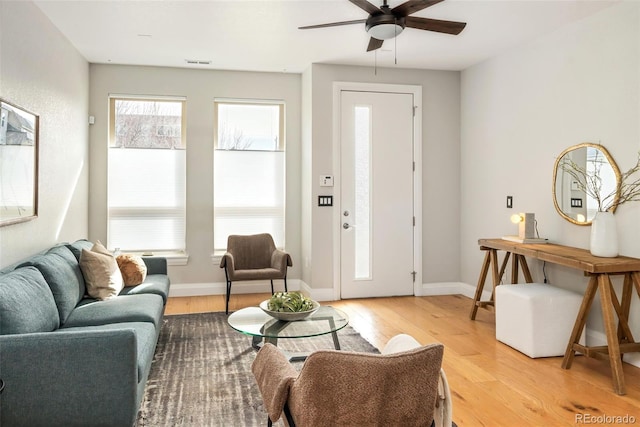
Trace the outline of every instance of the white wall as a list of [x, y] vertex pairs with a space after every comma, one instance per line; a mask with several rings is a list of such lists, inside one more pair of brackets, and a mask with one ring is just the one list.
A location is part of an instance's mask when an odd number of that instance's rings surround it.
[[[333, 288], [333, 208], [319, 208], [315, 202], [320, 192], [318, 176], [325, 174], [338, 174], [333, 169], [333, 83], [337, 81], [417, 85], [422, 86], [423, 109], [422, 113], [423, 193], [423, 283], [459, 282], [459, 226], [458, 215], [460, 208], [459, 192], [460, 174], [460, 73], [451, 71], [432, 71], [395, 68], [380, 68], [375, 75], [373, 67], [361, 67], [314, 64], [305, 74], [310, 74], [311, 83], [311, 108], [305, 112], [311, 115], [311, 121], [306, 123], [311, 126], [312, 152], [310, 159], [311, 163], [311, 197], [307, 199], [311, 204], [310, 256], [313, 268], [305, 282], [313, 289]], [[323, 187], [322, 194], [328, 194], [327, 188]]]
[[[461, 223], [461, 272], [463, 281], [475, 286], [483, 257], [477, 246], [477, 238], [516, 234], [516, 227], [508, 221], [510, 214], [520, 212], [535, 212], [540, 235], [560, 244], [588, 248], [590, 228], [571, 224], [555, 212], [551, 193], [554, 161], [565, 148], [583, 142], [601, 143], [609, 150], [621, 169], [626, 171], [633, 165], [640, 147], [640, 2], [627, 1], [614, 6], [529, 44], [465, 70], [462, 74], [462, 88]], [[617, 214], [621, 255], [640, 257], [640, 202], [619, 207]], [[550, 283], [583, 293], [588, 279], [578, 272], [548, 264], [547, 271]], [[597, 300], [588, 324], [589, 329], [603, 332]], [[637, 310], [632, 310], [631, 322], [634, 334], [640, 334], [640, 317]], [[542, 280], [542, 264], [530, 264], [535, 280]], [[514, 210], [505, 209], [506, 195], [514, 195]], [[633, 307], [640, 302], [634, 296]]]
[[88, 102], [89, 68], [88, 63], [32, 2], [0, 2], [0, 98], [20, 106], [40, 116], [39, 155], [39, 196], [38, 217], [31, 221], [0, 228], [0, 266], [6, 266], [62, 241], [73, 241], [88, 236]]
[[[294, 74], [203, 70], [133, 66], [105, 65], [92, 64], [90, 68], [91, 79], [90, 90], [90, 113], [95, 116], [95, 122], [90, 131], [90, 212], [89, 235], [92, 240], [100, 239], [106, 242], [107, 230], [107, 130], [108, 94], [151, 95], [170, 95], [186, 97], [187, 173], [187, 249], [189, 260], [187, 266], [170, 266], [169, 273], [174, 284], [203, 284], [211, 293], [210, 285], [224, 283], [224, 271], [211, 259], [213, 245], [213, 98], [235, 98], [284, 100], [286, 104], [286, 187], [286, 249], [293, 257], [294, 265], [288, 274], [289, 278], [300, 278], [300, 216], [301, 173], [300, 168], [301, 76]], [[224, 292], [224, 285], [217, 290]]]
[[301, 110], [302, 116], [302, 135], [301, 160], [302, 166], [301, 170], [302, 176], [301, 211], [302, 215], [301, 228], [301, 255], [302, 273], [301, 278], [303, 282], [309, 285], [312, 283], [312, 240], [313, 242], [312, 230], [313, 188], [312, 181], [313, 145], [312, 128], [312, 82], [311, 67], [302, 74], [302, 106]]

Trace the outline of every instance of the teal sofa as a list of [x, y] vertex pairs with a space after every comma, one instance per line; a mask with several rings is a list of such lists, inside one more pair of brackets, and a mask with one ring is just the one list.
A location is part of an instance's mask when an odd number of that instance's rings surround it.
[[147, 268], [147, 277], [143, 284], [133, 287], [125, 287], [118, 296], [104, 301], [93, 300], [85, 295], [85, 282], [78, 262], [82, 249], [91, 249], [92, 243], [84, 239], [71, 244], [61, 244], [0, 271], [0, 376], [5, 386], [0, 398], [0, 425], [4, 427], [21, 426], [129, 426], [135, 424], [158, 339], [170, 285], [165, 258], [143, 258]]

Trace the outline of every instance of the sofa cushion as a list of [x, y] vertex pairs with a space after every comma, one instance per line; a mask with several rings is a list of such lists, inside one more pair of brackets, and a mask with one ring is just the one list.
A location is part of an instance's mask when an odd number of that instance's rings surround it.
[[[108, 330], [133, 329], [136, 337], [137, 353], [137, 368], [138, 376], [137, 381], [139, 382], [144, 379], [150, 368], [155, 350], [157, 338], [157, 331], [153, 324], [146, 322], [128, 322], [124, 323], [119, 323], [95, 326], [66, 328], [58, 330], [54, 333], [59, 334], [69, 333], [75, 331], [80, 331], [84, 332]], [[105, 341], [104, 346], [105, 357], [113, 357], [114, 348]], [[99, 364], [99, 361], [94, 361], [88, 363]], [[95, 369], [100, 369], [97, 365]]]
[[94, 326], [114, 323], [135, 322], [148, 322], [153, 324], [158, 328], [162, 317], [164, 308], [162, 299], [159, 295], [148, 294], [144, 295], [122, 295], [115, 298], [104, 300], [86, 299], [81, 301], [62, 327], [67, 328], [85, 326]]
[[86, 283], [87, 293], [92, 297], [101, 300], [103, 300], [117, 296], [124, 286], [122, 276], [114, 256], [99, 242], [93, 245], [92, 250], [82, 249], [79, 264]]
[[154, 294], [159, 295], [163, 298], [163, 303], [166, 304], [169, 294], [170, 280], [168, 276], [163, 274], [151, 274], [153, 275], [148, 275], [143, 283], [134, 287], [125, 287], [122, 291], [120, 295]]
[[143, 283], [147, 275], [147, 267], [141, 257], [133, 254], [123, 254], [116, 257], [117, 263], [122, 275], [124, 284], [126, 286], [135, 286]]
[[56, 303], [59, 314], [60, 323], [63, 324], [78, 302], [84, 297], [85, 291], [85, 285], [83, 277], [76, 260], [72, 253], [64, 246], [57, 246], [50, 249], [46, 254], [34, 256], [19, 266], [34, 266], [40, 271], [50, 288]]
[[36, 267], [29, 266], [20, 268], [6, 274], [0, 275], [0, 334], [2, 335], [52, 331], [58, 328], [60, 324], [60, 318], [52, 292], [40, 271]]
[[77, 261], [79, 262], [82, 250], [83, 249], [91, 250], [92, 246], [93, 248], [93, 243], [85, 239], [81, 239], [71, 244], [66, 244], [67, 248], [73, 253]]

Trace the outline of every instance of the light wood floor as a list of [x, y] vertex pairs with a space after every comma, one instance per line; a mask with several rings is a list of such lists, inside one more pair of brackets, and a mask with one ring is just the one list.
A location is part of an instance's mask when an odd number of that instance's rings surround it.
[[[459, 295], [451, 296], [403, 297], [345, 300], [327, 303], [348, 313], [351, 325], [365, 338], [377, 347], [382, 348], [389, 338], [399, 333], [409, 333], [422, 343], [440, 342], [445, 345], [444, 366], [452, 392], [454, 421], [460, 426], [562, 426], [586, 424], [587, 416], [593, 425], [605, 425], [622, 424], [612, 417], [635, 416], [635, 424], [640, 424], [640, 369], [625, 363], [624, 368], [627, 390], [626, 396], [618, 396], [613, 391], [608, 363], [577, 356], [570, 371], [561, 369], [561, 358], [532, 359], [495, 340], [494, 314], [480, 309], [476, 321], [468, 320], [471, 299]], [[166, 310], [166, 314], [224, 311], [224, 296], [170, 298]], [[270, 294], [231, 295], [230, 310], [256, 305]], [[597, 417], [609, 416], [600, 423]]]

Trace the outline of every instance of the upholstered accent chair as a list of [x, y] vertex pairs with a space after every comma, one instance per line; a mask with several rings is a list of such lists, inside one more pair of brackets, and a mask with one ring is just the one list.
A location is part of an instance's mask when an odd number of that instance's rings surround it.
[[322, 350], [314, 352], [308, 357], [299, 373], [288, 361], [285, 355], [275, 346], [266, 343], [258, 352], [252, 368], [268, 414], [267, 426], [280, 419], [283, 413], [285, 424], [309, 427], [320, 426], [389, 426], [393, 425], [430, 426], [434, 422], [436, 426], [451, 426], [451, 400], [447, 381], [441, 368], [444, 346], [438, 343], [422, 346], [410, 336], [402, 334], [389, 341], [382, 354], [359, 353], [346, 351]]
[[226, 283], [226, 313], [228, 314], [232, 281], [270, 280], [272, 295], [274, 292], [273, 279], [283, 279], [285, 291], [287, 291], [287, 268], [293, 266], [291, 256], [286, 252], [276, 248], [272, 236], [266, 233], [251, 235], [232, 235], [228, 236], [227, 250], [221, 260], [220, 267], [225, 269]]

